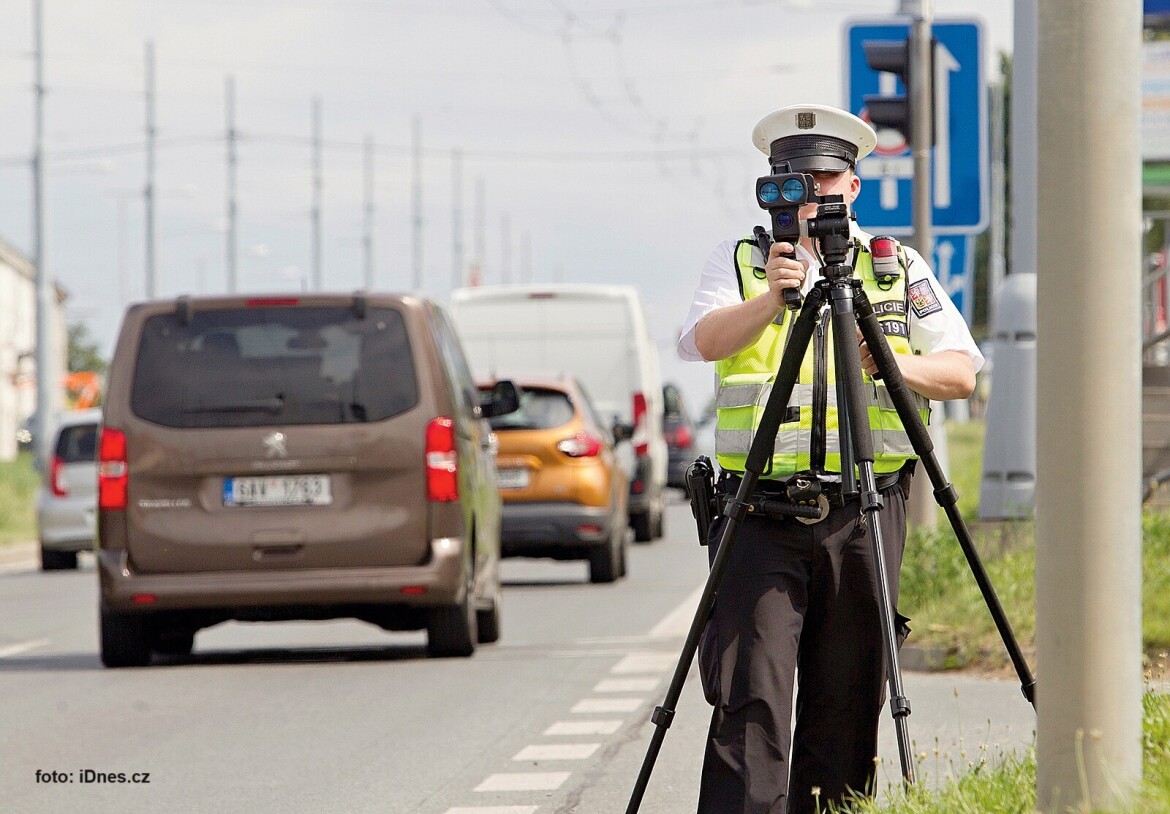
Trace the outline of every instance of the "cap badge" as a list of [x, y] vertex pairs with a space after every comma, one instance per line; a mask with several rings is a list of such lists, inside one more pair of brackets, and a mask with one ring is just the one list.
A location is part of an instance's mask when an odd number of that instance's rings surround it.
[[815, 112], [806, 111], [796, 113], [796, 125], [798, 129], [805, 130], [816, 128], [816, 116]]

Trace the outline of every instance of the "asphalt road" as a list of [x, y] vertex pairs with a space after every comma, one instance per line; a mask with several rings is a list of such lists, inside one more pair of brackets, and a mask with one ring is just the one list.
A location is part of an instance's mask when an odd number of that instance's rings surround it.
[[[96, 654], [96, 577], [86, 557], [79, 572], [40, 573], [29, 566], [4, 566], [0, 575], [0, 809], [21, 814], [60, 812], [182, 812], [445, 814], [519, 814], [623, 812], [651, 737], [650, 711], [662, 701], [706, 574], [705, 552], [696, 546], [689, 509], [679, 502], [669, 510], [666, 539], [630, 547], [629, 577], [613, 585], [591, 585], [584, 563], [506, 560], [502, 639], [468, 659], [427, 659], [422, 634], [391, 634], [357, 622], [223, 625], [198, 634], [193, 657], [135, 670], [103, 670]], [[1034, 719], [1015, 682], [907, 672], [905, 681], [920, 782], [932, 783], [973, 763], [1032, 742]], [[646, 814], [692, 811], [709, 711], [692, 669], [640, 810]], [[894, 730], [883, 720], [882, 782], [898, 782], [898, 762]]]

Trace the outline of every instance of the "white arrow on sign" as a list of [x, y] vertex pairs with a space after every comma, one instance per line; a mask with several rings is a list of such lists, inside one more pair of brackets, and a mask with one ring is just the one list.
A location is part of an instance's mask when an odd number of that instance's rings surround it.
[[942, 286], [949, 296], [953, 296], [963, 290], [964, 284], [963, 275], [959, 274], [952, 275], [952, 262], [955, 252], [955, 246], [949, 241], [941, 241], [936, 244], [935, 252], [938, 260], [938, 267], [936, 271], [937, 278]]
[[939, 208], [949, 208], [951, 204], [951, 160], [949, 123], [950, 119], [949, 107], [950, 97], [949, 83], [950, 73], [960, 70], [960, 65], [952, 53], [941, 43], [936, 43], [934, 58], [935, 127], [936, 141], [934, 153], [934, 207]]

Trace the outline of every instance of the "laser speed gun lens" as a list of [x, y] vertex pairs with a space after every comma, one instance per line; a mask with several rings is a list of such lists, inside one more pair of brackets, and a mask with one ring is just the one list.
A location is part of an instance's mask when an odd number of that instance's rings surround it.
[[794, 178], [790, 178], [783, 183], [782, 194], [785, 200], [792, 203], [799, 202], [803, 200], [805, 196], [805, 184], [801, 180]]
[[769, 181], [760, 186], [758, 194], [760, 200], [766, 204], [774, 203], [780, 196], [781, 192], [776, 183]]

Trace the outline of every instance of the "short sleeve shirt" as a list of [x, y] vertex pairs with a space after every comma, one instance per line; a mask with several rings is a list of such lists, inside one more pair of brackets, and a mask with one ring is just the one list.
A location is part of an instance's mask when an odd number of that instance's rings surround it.
[[[916, 354], [926, 355], [947, 351], [965, 352], [971, 359], [976, 373], [981, 369], [984, 359], [964, 320], [924, 259], [913, 248], [905, 247], [907, 262], [907, 284], [910, 297], [909, 320], [909, 340], [911, 348]], [[677, 344], [679, 356], [686, 361], [706, 361], [695, 346], [695, 327], [702, 317], [713, 310], [742, 302], [735, 256], [738, 241], [728, 240], [716, 247], [704, 265], [693, 300]], [[817, 280], [821, 279], [821, 260], [799, 244], [796, 248], [797, 257], [808, 262], [808, 271], [801, 290], [806, 295]], [[871, 235], [853, 226], [853, 235], [868, 245]]]

